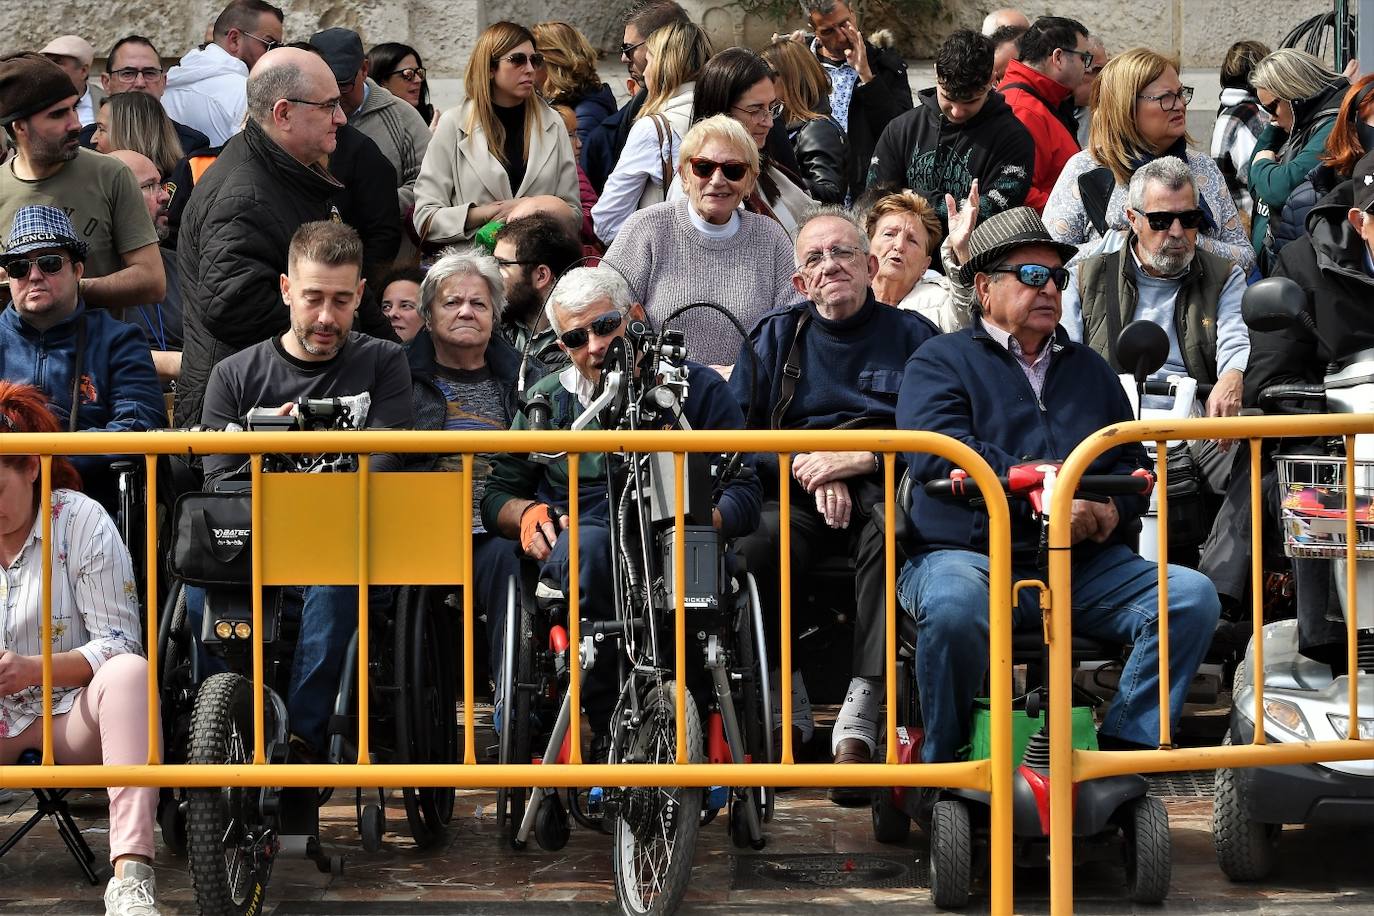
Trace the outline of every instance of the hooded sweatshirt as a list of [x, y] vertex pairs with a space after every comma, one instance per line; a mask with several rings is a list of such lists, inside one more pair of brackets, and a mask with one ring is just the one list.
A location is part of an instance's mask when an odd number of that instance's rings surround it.
[[368, 77], [366, 98], [358, 110], [349, 114], [349, 124], [370, 138], [390, 162], [396, 171], [398, 186], [399, 211], [403, 214], [414, 206], [414, 187], [431, 135], [423, 116], [409, 103], [400, 99]]
[[1072, 92], [1069, 88], [1013, 58], [1008, 64], [1005, 77], [998, 89], [1017, 117], [1030, 133], [1035, 147], [1035, 164], [1031, 189], [1025, 203], [1039, 212], [1043, 210], [1060, 172], [1071, 157], [1080, 150], [1077, 141], [1059, 117], [1057, 109]]
[[947, 234], [946, 192], [961, 200], [967, 196], [973, 181], [978, 180], [981, 198], [981, 219], [1023, 204], [1030, 190], [1035, 162], [1035, 147], [1031, 136], [998, 92], [990, 92], [980, 111], [964, 123], [953, 124], [943, 115], [937, 100], [935, 87], [921, 91], [915, 108], [892, 121], [880, 137], [868, 172], [868, 187], [907, 188], [926, 198], [933, 205]]
[[168, 117], [204, 133], [213, 147], [221, 146], [242, 128], [246, 110], [246, 86], [248, 66], [212, 42], [203, 49], [193, 49], [181, 59], [181, 63], [168, 71], [166, 90], [161, 100]]

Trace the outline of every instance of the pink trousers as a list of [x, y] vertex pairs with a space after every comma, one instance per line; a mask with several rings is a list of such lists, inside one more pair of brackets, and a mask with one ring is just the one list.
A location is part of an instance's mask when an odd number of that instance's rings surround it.
[[[80, 691], [70, 711], [53, 717], [53, 745], [56, 764], [77, 765], [143, 765], [148, 759], [147, 661], [143, 657], [124, 653], [101, 664], [90, 684]], [[125, 855], [154, 856], [154, 828], [159, 792], [158, 788], [109, 787], [110, 861]], [[42, 747], [41, 722], [35, 722], [17, 736], [0, 739], [0, 765], [13, 765], [24, 750]]]

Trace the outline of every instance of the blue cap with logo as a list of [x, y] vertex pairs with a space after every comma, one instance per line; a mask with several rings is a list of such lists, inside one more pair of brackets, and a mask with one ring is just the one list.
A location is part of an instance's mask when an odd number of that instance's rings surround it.
[[78, 239], [71, 220], [63, 210], [50, 206], [33, 205], [20, 208], [16, 211], [11, 229], [5, 241], [4, 254], [7, 258], [47, 248], [64, 248], [78, 260], [84, 259], [88, 248], [86, 243]]

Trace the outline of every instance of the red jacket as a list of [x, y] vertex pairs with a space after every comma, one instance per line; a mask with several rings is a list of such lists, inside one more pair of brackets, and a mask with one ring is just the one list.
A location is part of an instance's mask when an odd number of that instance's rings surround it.
[[[1031, 134], [1035, 148], [1035, 163], [1031, 189], [1024, 203], [1038, 211], [1042, 211], [1061, 171], [1067, 162], [1080, 149], [1076, 141], [1054, 110], [1072, 92], [1068, 88], [1015, 59], [1009, 62], [1004, 79], [998, 88], [1016, 116]], [[1010, 88], [1016, 84], [1029, 85], [1040, 98], [1023, 88]]]

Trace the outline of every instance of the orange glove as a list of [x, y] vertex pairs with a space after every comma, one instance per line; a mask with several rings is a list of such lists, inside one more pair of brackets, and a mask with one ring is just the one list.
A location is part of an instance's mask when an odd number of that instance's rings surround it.
[[522, 514], [520, 520], [520, 540], [521, 546], [525, 553], [533, 555], [532, 545], [537, 543], [536, 538], [548, 542], [550, 549], [553, 545], [542, 529], [543, 524], [548, 523], [557, 532], [558, 524], [549, 505], [541, 503], [536, 503], [527, 507]]

